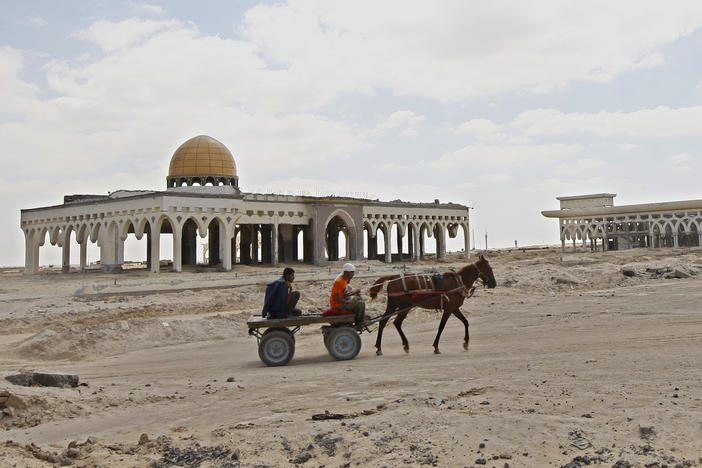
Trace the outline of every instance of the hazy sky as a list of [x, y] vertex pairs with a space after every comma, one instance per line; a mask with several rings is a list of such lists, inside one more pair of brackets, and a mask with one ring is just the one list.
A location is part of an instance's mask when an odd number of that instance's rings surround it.
[[243, 191], [325, 194], [336, 190], [368, 194], [370, 198], [455, 202], [472, 206], [472, 228], [479, 239], [488, 231], [490, 247], [558, 242], [558, 224], [539, 215], [541, 210], [558, 208], [555, 196], [602, 192], [618, 193], [615, 204], [702, 198], [699, 175], [702, 138], [702, 1], [392, 1], [191, 2], [0, 1], [0, 195], [3, 220], [0, 265], [23, 265], [24, 241], [19, 225], [20, 209], [59, 204], [66, 193], [105, 193], [119, 189], [164, 189], [170, 156], [183, 141], [203, 133], [222, 141], [234, 154]]

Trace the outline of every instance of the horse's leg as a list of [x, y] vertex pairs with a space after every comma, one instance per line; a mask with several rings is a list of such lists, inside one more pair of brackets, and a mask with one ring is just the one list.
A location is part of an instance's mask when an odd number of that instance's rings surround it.
[[462, 313], [459, 308], [453, 313], [464, 325], [465, 329], [465, 333], [464, 342], [463, 346], [465, 350], [468, 350], [469, 340], [469, 324], [467, 319]]
[[401, 328], [402, 323], [408, 314], [409, 310], [407, 310], [398, 314], [397, 318], [393, 322], [401, 338], [403, 344], [403, 348], [406, 353], [409, 353], [409, 344], [407, 339]]
[[[379, 327], [378, 325], [376, 344], [375, 343], [376, 351], [376, 355], [380, 356], [383, 354], [381, 347], [382, 337], [383, 331], [390, 317], [383, 319], [379, 321]], [[386, 310], [383, 316], [388, 316], [394, 309], [394, 302], [389, 297], [386, 306]]]
[[438, 347], [439, 340], [444, 328], [447, 321], [452, 312], [448, 311], [444, 309], [441, 319], [436, 337], [433, 344], [434, 350], [434, 354], [441, 354]]

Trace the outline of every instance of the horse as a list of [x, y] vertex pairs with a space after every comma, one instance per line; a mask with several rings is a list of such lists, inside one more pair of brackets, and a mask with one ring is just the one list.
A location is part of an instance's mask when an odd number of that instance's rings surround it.
[[385, 283], [387, 283], [386, 291], [388, 295], [386, 309], [379, 323], [378, 334], [375, 346], [377, 355], [382, 355], [381, 343], [383, 330], [391, 315], [398, 310], [397, 316], [393, 322], [402, 340], [404, 351], [409, 354], [409, 343], [401, 327], [402, 323], [411, 309], [415, 307], [420, 307], [426, 309], [441, 309], [443, 312], [436, 337], [433, 344], [435, 354], [440, 354], [438, 345], [441, 334], [449, 317], [453, 314], [463, 323], [465, 328], [464, 349], [468, 350], [469, 336], [469, 322], [460, 310], [463, 301], [473, 293], [471, 288], [476, 280], [480, 279], [484, 286], [494, 289], [496, 282], [492, 269], [484, 255], [479, 255], [478, 261], [467, 265], [456, 271], [447, 272], [442, 275], [401, 274], [389, 275], [378, 278], [370, 289], [369, 293], [371, 300], [375, 299]]

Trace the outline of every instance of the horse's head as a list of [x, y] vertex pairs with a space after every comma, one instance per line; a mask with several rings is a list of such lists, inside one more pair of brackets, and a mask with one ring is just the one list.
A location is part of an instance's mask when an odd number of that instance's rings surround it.
[[485, 257], [481, 253], [478, 260], [475, 264], [478, 271], [478, 278], [482, 281], [483, 285], [489, 288], [495, 288], [497, 283], [494, 276], [493, 271], [489, 263]]

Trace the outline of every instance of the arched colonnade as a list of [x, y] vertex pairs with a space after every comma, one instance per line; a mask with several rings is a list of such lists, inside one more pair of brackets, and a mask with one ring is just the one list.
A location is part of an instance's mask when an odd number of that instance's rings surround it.
[[[62, 271], [69, 271], [72, 247], [77, 244], [80, 251], [80, 269], [88, 268], [87, 250], [90, 243], [98, 244], [101, 268], [106, 272], [119, 270], [124, 263], [124, 245], [130, 234], [139, 240], [146, 238], [147, 267], [153, 272], [160, 272], [162, 235], [170, 235], [172, 239], [172, 270], [179, 271], [198, 262], [198, 238], [206, 240], [207, 264], [228, 271], [237, 263], [250, 265], [288, 263], [298, 261], [319, 264], [343, 259], [359, 260], [365, 257], [387, 262], [412, 261], [424, 258], [429, 249], [429, 239], [433, 239], [437, 258], [446, 258], [447, 239], [463, 235], [465, 257], [469, 256], [469, 236], [467, 208], [459, 205], [414, 205], [371, 202], [360, 200], [345, 204], [281, 196], [248, 195], [243, 199], [204, 198], [179, 196], [163, 199], [147, 194], [130, 199], [126, 197], [28, 210], [23, 210], [21, 226], [25, 236], [25, 273], [36, 273], [39, 268], [39, 249], [47, 241], [62, 248]], [[382, 231], [385, 239], [380, 253], [377, 233]]]
[[[172, 269], [181, 272], [184, 265], [195, 265], [197, 261], [197, 237], [208, 239], [209, 265], [219, 265], [228, 272], [235, 262], [247, 264], [289, 262], [297, 260], [298, 251], [297, 234], [303, 232], [303, 245], [310, 244], [308, 224], [267, 223], [253, 222], [249, 217], [226, 214], [168, 214], [158, 213], [147, 216], [127, 216], [108, 219], [58, 223], [42, 226], [24, 228], [25, 240], [25, 273], [33, 273], [39, 270], [39, 249], [48, 239], [51, 245], [62, 247], [62, 271], [68, 271], [70, 266], [71, 234], [75, 232], [75, 242], [80, 250], [80, 267], [83, 271], [87, 266], [87, 248], [89, 242], [96, 243], [100, 250], [100, 263], [105, 271], [117, 270], [124, 262], [124, 243], [130, 233], [140, 240], [146, 235], [146, 251], [147, 267], [153, 272], [160, 272], [160, 256], [161, 234], [172, 235], [173, 249]], [[311, 249], [306, 247], [303, 260], [311, 261]]]
[[601, 249], [605, 251], [612, 249], [617, 250], [640, 247], [660, 248], [669, 247], [695, 247], [702, 246], [702, 216], [697, 212], [688, 212], [684, 213], [662, 213], [621, 216], [614, 218], [584, 219], [561, 219], [561, 236], [562, 250], [565, 250], [567, 241], [571, 241], [575, 250], [579, 242], [585, 248], [589, 247], [593, 250]]

